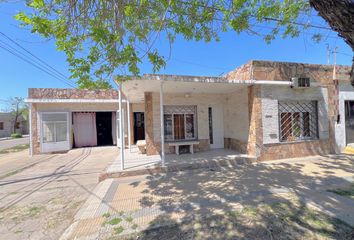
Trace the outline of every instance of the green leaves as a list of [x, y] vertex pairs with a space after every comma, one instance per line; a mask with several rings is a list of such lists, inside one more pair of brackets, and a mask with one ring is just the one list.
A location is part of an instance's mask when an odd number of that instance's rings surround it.
[[110, 88], [108, 81], [113, 75], [125, 76], [132, 75], [137, 77], [140, 73], [139, 65], [146, 60], [151, 63], [153, 72], [158, 72], [166, 66], [166, 61], [156, 44], [157, 40], [164, 40], [172, 44], [178, 35], [187, 40], [202, 41], [218, 41], [220, 32], [233, 30], [238, 33], [246, 31], [252, 31], [258, 34], [257, 25], [266, 23], [272, 27], [262, 35], [266, 42], [271, 42], [277, 35], [295, 37], [299, 35], [299, 27], [293, 24], [298, 17], [309, 10], [308, 0], [235, 0], [231, 1], [217, 0], [191, 0], [187, 1], [173, 0], [134, 0], [130, 1], [104, 0], [87, 0], [83, 1], [63, 0], [33, 0], [28, 2], [29, 12], [19, 12], [15, 17], [24, 26], [30, 26], [33, 33], [37, 33], [48, 39], [55, 39], [58, 50], [65, 52], [70, 68], [72, 78], [77, 79], [78, 86], [84, 88]]

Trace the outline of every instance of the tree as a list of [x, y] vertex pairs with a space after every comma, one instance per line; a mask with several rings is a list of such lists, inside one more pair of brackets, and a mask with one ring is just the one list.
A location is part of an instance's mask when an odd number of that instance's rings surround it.
[[218, 41], [220, 32], [232, 30], [238, 33], [245, 32], [258, 35], [257, 27], [261, 23], [268, 23], [271, 27], [262, 37], [268, 42], [272, 41], [278, 34], [284, 37], [297, 37], [303, 28], [311, 27], [311, 24], [299, 23], [295, 21], [298, 17], [311, 14], [308, 0], [235, 0], [231, 1], [219, 0], [102, 0], [31, 0], [27, 4], [31, 11], [18, 13], [16, 17], [24, 26], [30, 26], [33, 33], [37, 33], [48, 39], [52, 38], [56, 41], [57, 49], [66, 53], [71, 73], [71, 78], [77, 79], [79, 87], [99, 88], [107, 85], [106, 79], [113, 74], [118, 74], [123, 81], [127, 75], [139, 75], [139, 65], [142, 61], [149, 60], [155, 73], [166, 65], [166, 57], [160, 52], [155, 44], [159, 37], [163, 37], [171, 46], [178, 35], [187, 40], [203, 41], [208, 42], [214, 40]]
[[21, 116], [26, 120], [28, 119], [28, 107], [26, 103], [25, 105], [24, 98], [20, 97], [13, 97], [8, 100], [9, 111], [13, 116], [14, 117], [13, 124], [13, 133], [15, 133], [16, 132], [17, 124], [18, 121]]
[[[345, 40], [347, 44], [351, 47], [354, 53], [354, 0], [340, 0], [342, 1], [334, 0], [310, 0], [311, 6], [316, 9], [321, 17], [325, 19], [334, 31], [338, 32], [339, 36]], [[352, 68], [350, 76], [352, 86], [354, 87], [354, 57], [353, 55]]]

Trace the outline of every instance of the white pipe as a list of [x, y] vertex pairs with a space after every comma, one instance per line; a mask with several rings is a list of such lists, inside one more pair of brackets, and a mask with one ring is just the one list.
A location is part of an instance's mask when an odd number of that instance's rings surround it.
[[129, 100], [125, 101], [127, 102], [127, 111], [128, 127], [128, 140], [129, 152], [131, 152], [131, 126], [130, 119], [131, 121], [130, 116], [131, 118], [130, 113], [131, 115], [130, 110], [130, 104]]
[[32, 136], [33, 138], [32, 133], [32, 104], [29, 104], [29, 137], [30, 149], [29, 153], [32, 158], [33, 155], [33, 147]]
[[160, 86], [160, 120], [161, 138], [161, 157], [162, 165], [164, 168], [165, 164], [165, 154], [164, 137], [164, 118], [163, 101], [163, 83], [161, 83]]
[[122, 99], [121, 86], [119, 86], [119, 121], [119, 130], [120, 138], [119, 136], [120, 144], [120, 153], [121, 169], [123, 172], [124, 168], [124, 150], [123, 146], [124, 140], [123, 123], [124, 119], [123, 121], [122, 106]]
[[277, 81], [271, 80], [229, 80], [229, 83], [243, 84], [254, 85], [280, 85], [291, 86], [292, 84], [292, 82], [288, 80], [287, 81], [281, 80]]

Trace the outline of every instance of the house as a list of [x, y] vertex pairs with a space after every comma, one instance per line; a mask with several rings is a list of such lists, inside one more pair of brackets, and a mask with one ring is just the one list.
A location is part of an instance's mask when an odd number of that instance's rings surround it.
[[[77, 129], [85, 128], [93, 137], [96, 133], [90, 128], [99, 127], [93, 123], [87, 124], [89, 117], [81, 123], [75, 120], [75, 115], [92, 113], [109, 112], [112, 120], [106, 123], [117, 132], [105, 135], [112, 139], [112, 143], [121, 147], [130, 146], [140, 140], [145, 140], [147, 156], [160, 154], [163, 161], [165, 155], [183, 152], [206, 151], [212, 149], [226, 148], [255, 157], [260, 161], [340, 152], [347, 144], [354, 143], [353, 126], [354, 90], [349, 81], [350, 67], [312, 64], [263, 61], [251, 61], [221, 77], [165, 75], [149, 74], [120, 83], [119, 91], [109, 90], [95, 91], [64, 89], [30, 89], [28, 101], [31, 105], [31, 122], [32, 148], [34, 153], [67, 150], [77, 145], [75, 135], [80, 135]], [[58, 141], [63, 139], [66, 134], [65, 144], [48, 142], [48, 139]], [[80, 144], [76, 146], [100, 145], [95, 142], [91, 144]], [[124, 138], [120, 138], [120, 132], [124, 132]], [[124, 150], [120, 157], [124, 160]]]
[[10, 137], [10, 136], [14, 131], [14, 124], [16, 124], [16, 133], [20, 133], [23, 134], [21, 135], [28, 134], [28, 122], [21, 116], [20, 115], [16, 123], [14, 122], [15, 120], [15, 118], [12, 113], [10, 113], [0, 112], [0, 138]]

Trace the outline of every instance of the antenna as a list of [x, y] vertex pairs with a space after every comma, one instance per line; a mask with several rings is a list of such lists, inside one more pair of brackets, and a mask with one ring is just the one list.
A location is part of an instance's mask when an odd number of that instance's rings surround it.
[[334, 65], [336, 65], [336, 56], [338, 52], [337, 53], [338, 47], [336, 46], [333, 51], [334, 57]]

